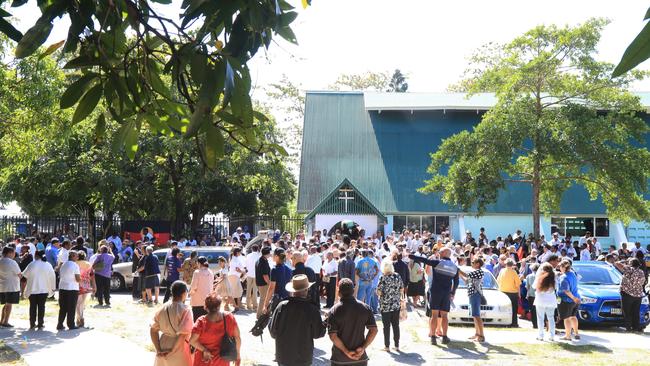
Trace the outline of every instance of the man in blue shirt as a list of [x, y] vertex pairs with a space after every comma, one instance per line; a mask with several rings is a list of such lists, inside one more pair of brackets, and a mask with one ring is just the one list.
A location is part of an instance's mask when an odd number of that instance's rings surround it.
[[578, 290], [578, 279], [576, 273], [572, 271], [572, 261], [564, 259], [559, 265], [561, 272], [558, 294], [562, 302], [558, 305], [558, 312], [560, 317], [564, 322], [566, 334], [562, 339], [567, 340], [571, 340], [572, 332], [575, 339], [579, 340], [577, 312], [581, 301], [580, 300]]
[[356, 265], [356, 275], [358, 286], [357, 299], [370, 306], [372, 302], [373, 284], [376, 277], [378, 277], [379, 272], [379, 268], [376, 262], [371, 257], [371, 251], [365, 249], [361, 252], [363, 257]]
[[266, 313], [273, 312], [279, 302], [289, 297], [289, 294], [285, 287], [291, 281], [292, 275], [292, 270], [285, 264], [286, 258], [286, 254], [284, 248], [276, 248], [274, 252], [273, 257], [275, 263], [275, 267], [271, 269], [269, 287], [267, 291], [267, 295], [264, 301], [262, 313]]
[[45, 254], [47, 262], [52, 265], [53, 268], [56, 268], [57, 264], [58, 256], [60, 245], [59, 241], [57, 238], [53, 238], [52, 240], [47, 246], [45, 250]]
[[416, 255], [410, 254], [409, 258], [417, 263], [423, 263], [432, 267], [432, 279], [429, 292], [429, 306], [431, 310], [430, 329], [431, 344], [437, 344], [435, 332], [437, 328], [439, 314], [442, 322], [442, 343], [447, 344], [451, 340], [447, 337], [448, 321], [447, 316], [456, 291], [459, 285], [459, 279], [458, 268], [450, 259], [451, 253], [451, 249], [446, 247], [440, 250], [440, 260], [429, 259]]

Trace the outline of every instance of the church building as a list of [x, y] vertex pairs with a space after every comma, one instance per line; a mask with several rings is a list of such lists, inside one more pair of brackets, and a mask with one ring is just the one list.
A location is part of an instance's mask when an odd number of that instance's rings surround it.
[[[426, 170], [430, 163], [430, 153], [435, 152], [442, 140], [464, 130], [470, 130], [481, 121], [482, 115], [494, 105], [496, 100], [493, 94], [477, 94], [468, 99], [463, 93], [387, 93], [314, 91], [306, 93], [306, 99], [299, 184], [298, 211], [306, 215], [305, 219], [310, 230], [329, 230], [344, 221], [352, 221], [365, 229], [368, 237], [378, 230], [386, 234], [406, 228], [439, 232], [442, 227], [448, 227], [454, 238], [462, 238], [468, 230], [476, 236], [482, 226], [490, 238], [509, 235], [519, 228], [524, 233], [532, 232], [531, 187], [527, 184], [507, 183], [507, 188], [500, 192], [497, 202], [489, 206], [485, 215], [477, 217], [476, 213], [460, 211], [443, 203], [438, 195], [417, 192], [430, 176]], [[645, 244], [650, 243], [650, 228], [647, 223], [632, 222], [628, 227], [617, 221], [610, 222], [603, 202], [590, 200], [587, 192], [581, 186], [574, 186], [565, 193], [559, 212], [541, 218], [542, 233], [549, 239], [552, 232], [582, 236], [586, 230], [596, 234], [603, 246], [638, 240]], [[650, 106], [650, 94], [640, 93], [643, 106]]]

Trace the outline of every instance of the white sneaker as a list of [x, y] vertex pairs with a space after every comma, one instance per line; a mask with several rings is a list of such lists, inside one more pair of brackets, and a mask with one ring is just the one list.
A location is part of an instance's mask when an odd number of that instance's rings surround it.
[[544, 338], [542, 336], [538, 336], [537, 335], [536, 340], [540, 341], [544, 341]]

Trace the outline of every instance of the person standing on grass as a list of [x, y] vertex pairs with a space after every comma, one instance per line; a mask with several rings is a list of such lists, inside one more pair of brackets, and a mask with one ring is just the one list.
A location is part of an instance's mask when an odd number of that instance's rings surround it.
[[480, 342], [485, 342], [484, 329], [483, 322], [480, 315], [483, 295], [483, 291], [482, 289], [485, 272], [482, 268], [484, 263], [481, 257], [476, 257], [472, 262], [472, 271], [465, 273], [459, 270], [459, 275], [467, 282], [467, 291], [469, 302], [469, 310], [474, 322], [475, 328], [475, 335], [468, 339]]
[[548, 263], [543, 263], [537, 272], [538, 274], [534, 280], [531, 291], [535, 292], [534, 302], [530, 302], [536, 309], [536, 324], [538, 328], [538, 335], [537, 340], [544, 341], [545, 317], [549, 327], [549, 340], [554, 342], [555, 328], [555, 319], [554, 315], [557, 307], [556, 286], [556, 276], [555, 271], [552, 265]]
[[644, 290], [646, 278], [641, 266], [639, 259], [635, 258], [630, 258], [629, 260], [616, 262], [614, 265], [623, 275], [620, 287], [620, 291], [622, 300], [622, 306], [626, 329], [628, 331], [634, 331], [643, 332], [640, 323], [640, 310], [642, 299], [645, 295]]
[[350, 279], [343, 279], [339, 281], [340, 301], [329, 311], [327, 319], [329, 337], [333, 344], [332, 348], [331, 365], [348, 365], [363, 366], [367, 365], [369, 359], [366, 353], [366, 350], [372, 342], [378, 332], [373, 312], [368, 305], [354, 298], [354, 285]]
[[27, 279], [25, 290], [25, 297], [29, 299], [30, 306], [29, 312], [30, 330], [35, 328], [42, 329], [44, 326], [44, 322], [45, 304], [48, 297], [53, 295], [56, 289], [56, 278], [55, 273], [51, 265], [47, 262], [43, 260], [44, 255], [44, 251], [37, 251], [35, 255], [35, 261], [31, 262], [26, 268], [23, 273], [23, 277]]
[[203, 256], [200, 256], [197, 261], [199, 268], [193, 273], [189, 295], [190, 295], [190, 304], [192, 308], [193, 320], [195, 323], [199, 317], [206, 314], [205, 301], [206, 297], [212, 292], [214, 275], [209, 268], [209, 264], [207, 258]]
[[386, 259], [382, 263], [382, 275], [379, 280], [377, 291], [379, 298], [379, 308], [382, 317], [384, 340], [384, 351], [390, 351], [390, 330], [392, 326], [395, 350], [399, 352], [400, 328], [399, 329], [401, 303], [404, 285], [401, 276], [395, 272], [392, 260]]
[[[160, 281], [159, 277], [160, 271], [158, 258], [153, 253], [153, 246], [150, 245], [146, 247], [146, 254], [140, 268], [140, 272], [144, 277], [144, 289], [145, 289], [143, 302], [149, 303], [153, 302], [157, 304], [159, 296], [159, 289]], [[152, 291], [154, 292], [155, 300], [152, 296]]]
[[578, 321], [577, 317], [578, 307], [581, 302], [578, 291], [578, 279], [576, 273], [572, 269], [572, 263], [568, 260], [563, 260], [559, 265], [561, 273], [558, 294], [561, 300], [560, 304], [558, 306], [558, 312], [560, 317], [564, 323], [566, 333], [562, 340], [572, 340], [572, 333], [574, 339], [579, 340], [580, 336], [578, 333]]
[[86, 252], [82, 251], [78, 251], [78, 255], [79, 257], [77, 263], [80, 269], [81, 282], [79, 284], [79, 293], [76, 308], [76, 325], [79, 327], [84, 327], [85, 325], [84, 312], [87, 300], [90, 294], [95, 293], [96, 287], [95, 275], [91, 264], [86, 259]]
[[5, 246], [2, 250], [2, 258], [0, 258], [0, 305], [3, 305], [2, 312], [0, 319], [0, 327], [6, 327], [11, 328], [13, 327], [9, 322], [13, 304], [19, 304], [20, 296], [20, 280], [22, 276], [18, 263], [14, 260], [16, 253], [15, 249], [10, 246]]
[[275, 359], [279, 366], [306, 366], [311, 365], [313, 361], [314, 339], [324, 337], [326, 329], [321, 318], [319, 310], [309, 298], [309, 288], [315, 284], [309, 281], [306, 275], [301, 274], [293, 277], [286, 285], [284, 290], [291, 294], [289, 298], [280, 302], [272, 313], [269, 329], [271, 337], [275, 339]]
[[180, 279], [180, 268], [182, 264], [181, 260], [179, 259], [180, 253], [180, 249], [177, 247], [171, 250], [170, 256], [166, 258], [163, 276], [166, 280], [166, 289], [164, 298], [162, 302], [167, 302], [171, 297], [171, 293], [170, 288], [171, 284]]
[[436, 332], [440, 319], [442, 330], [441, 328], [442, 343], [447, 345], [450, 341], [447, 335], [448, 327], [448, 316], [455, 293], [459, 285], [459, 272], [458, 268], [451, 259], [452, 250], [446, 247], [439, 250], [440, 260], [430, 259], [417, 255], [410, 254], [408, 259], [431, 266], [431, 282], [429, 296], [429, 307], [431, 310], [429, 337], [430, 335], [432, 345], [437, 345]]
[[67, 325], [69, 330], [73, 330], [78, 328], [75, 323], [75, 316], [81, 278], [80, 268], [77, 264], [78, 256], [77, 252], [72, 250], [68, 252], [68, 260], [60, 267], [59, 298], [59, 313], [58, 317], [57, 330], [61, 330], [65, 329], [63, 324], [67, 319]]
[[181, 281], [175, 281], [170, 287], [172, 301], [164, 303], [160, 309], [155, 313], [153, 323], [150, 328], [150, 335], [156, 354], [154, 366], [191, 366], [192, 360], [188, 340], [192, 332], [193, 323], [191, 310], [184, 304], [188, 294], [187, 285]]
[[96, 296], [99, 306], [105, 306], [110, 307], [111, 267], [115, 258], [115, 257], [109, 250], [108, 245], [101, 245], [99, 249], [99, 255], [94, 260], [92, 265], [95, 275], [95, 280], [97, 289]]
[[497, 281], [500, 291], [507, 295], [511, 303], [511, 310], [512, 316], [511, 327], [518, 327], [518, 319], [517, 314], [519, 299], [519, 292], [521, 284], [521, 280], [517, 272], [514, 268], [515, 266], [515, 262], [511, 257], [505, 260], [505, 267], [500, 272]]
[[258, 245], [254, 243], [251, 247], [251, 252], [247, 254], [245, 258], [246, 276], [246, 306], [247, 310], [257, 312], [258, 305], [257, 296], [258, 291], [256, 283], [256, 278], [255, 267], [257, 262], [261, 256]]

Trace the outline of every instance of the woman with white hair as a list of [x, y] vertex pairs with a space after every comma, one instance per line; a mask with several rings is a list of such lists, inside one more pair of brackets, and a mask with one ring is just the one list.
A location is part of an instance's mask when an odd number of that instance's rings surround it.
[[385, 351], [389, 351], [390, 341], [390, 328], [393, 327], [393, 335], [395, 350], [399, 352], [399, 341], [400, 337], [399, 320], [403, 282], [399, 274], [395, 273], [392, 261], [388, 260], [383, 260], [381, 268], [382, 274], [377, 287], [377, 293], [379, 296], [379, 306], [382, 318], [384, 338]]

